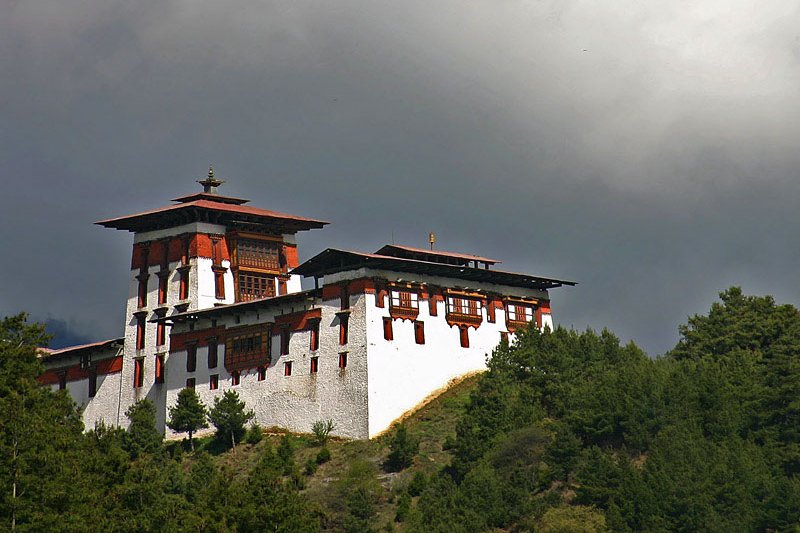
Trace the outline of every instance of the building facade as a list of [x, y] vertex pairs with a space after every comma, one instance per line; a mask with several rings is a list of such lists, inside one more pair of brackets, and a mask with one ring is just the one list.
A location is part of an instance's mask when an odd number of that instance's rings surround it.
[[[126, 409], [135, 402], [146, 397], [156, 404], [158, 428], [175, 437], [166, 426], [168, 412], [183, 387], [193, 387], [206, 405], [232, 387], [256, 414], [255, 423], [308, 433], [316, 420], [334, 420], [336, 436], [370, 439], [454, 379], [486, 368], [486, 359], [502, 339], [513, 341], [515, 331], [533, 321], [538, 328], [553, 327], [548, 290], [574, 282], [495, 270], [496, 260], [478, 256], [388, 245], [372, 254], [330, 248], [299, 265], [296, 233], [321, 228], [328, 222], [245, 206], [247, 200], [223, 196], [216, 191], [221, 184], [211, 169], [200, 193], [177, 198], [174, 205], [147, 212], [98, 222], [103, 226], [133, 232], [134, 238], [124, 335], [117, 339], [48, 352], [40, 381], [54, 388], [66, 388], [83, 410], [85, 424], [127, 425]], [[314, 289], [302, 290], [300, 278], [313, 279]]]

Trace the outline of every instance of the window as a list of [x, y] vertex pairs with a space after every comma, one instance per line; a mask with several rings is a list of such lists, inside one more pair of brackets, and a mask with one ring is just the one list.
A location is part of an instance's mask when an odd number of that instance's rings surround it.
[[341, 288], [341, 310], [346, 310], [350, 308], [350, 296], [349, 289], [345, 284]]
[[495, 313], [496, 308], [495, 301], [491, 300], [492, 299], [487, 299], [487, 321], [493, 324], [496, 320]]
[[317, 351], [319, 348], [319, 321], [315, 321], [311, 327], [310, 332], [310, 351]]
[[436, 298], [434, 294], [430, 293], [432, 294], [429, 294], [429, 312], [430, 316], [437, 316], [438, 312], [438, 303]]
[[383, 317], [383, 327], [384, 339], [388, 341], [393, 340], [393, 319], [390, 317]]
[[284, 363], [284, 376], [291, 376], [292, 372], [292, 363], [293, 362], [289, 361]]
[[147, 275], [137, 275], [138, 281], [138, 308], [143, 308], [147, 306]]
[[186, 387], [184, 388], [194, 389], [196, 384], [196, 379], [194, 378], [187, 378], [186, 383]]
[[133, 388], [139, 388], [143, 386], [144, 368], [144, 358], [135, 358], [134, 361], [134, 377]]
[[510, 308], [510, 320], [516, 322], [526, 323], [531, 320], [533, 315], [531, 307], [515, 304]]
[[187, 348], [186, 371], [189, 372], [194, 372], [196, 369], [197, 349], [197, 345], [188, 345]]
[[236, 243], [236, 261], [239, 266], [251, 267], [261, 269], [278, 271], [280, 269], [279, 248], [279, 243], [272, 241], [266, 241], [250, 239], [239, 239]]
[[189, 267], [188, 265], [179, 269], [179, 299], [184, 300], [188, 299], [189, 295]]
[[416, 292], [402, 291], [392, 291], [390, 303], [391, 307], [401, 309], [418, 311], [419, 305], [418, 295]]
[[465, 348], [469, 348], [469, 336], [468, 334], [469, 328], [465, 326], [461, 326], [459, 329], [460, 333], [460, 343], [461, 347]]
[[140, 350], [144, 349], [145, 345], [145, 318], [144, 314], [141, 314], [136, 317], [136, 349]]
[[210, 341], [207, 348], [208, 352], [208, 368], [213, 369], [217, 367], [218, 363], [218, 345], [215, 338], [214, 340]]
[[231, 374], [231, 382], [232, 386], [237, 386], [240, 384], [240, 380], [241, 376], [239, 371], [233, 371]]
[[238, 274], [238, 301], [248, 301], [275, 296], [275, 280], [274, 276], [255, 272], [240, 271]]
[[214, 275], [215, 289], [215, 299], [225, 299], [224, 273], [228, 270], [223, 267], [212, 267]]
[[264, 366], [259, 366], [257, 370], [257, 376], [258, 381], [264, 381], [266, 378], [266, 367]]
[[310, 362], [310, 373], [315, 375], [318, 371], [318, 357], [311, 357]]
[[508, 343], [509, 339], [508, 332], [500, 332], [501, 342]]
[[287, 325], [281, 328], [280, 335], [280, 355], [288, 355], [289, 353], [290, 331]]
[[64, 390], [66, 387], [66, 371], [63, 371], [58, 373], [58, 380], [59, 390]]
[[247, 369], [269, 364], [270, 358], [270, 347], [271, 327], [257, 326], [247, 326], [230, 330], [226, 338], [225, 367], [228, 371]]
[[347, 352], [346, 352], [339, 353], [338, 367], [341, 369], [345, 369], [347, 366], [347, 362], [348, 356]]
[[167, 287], [169, 271], [163, 271], [159, 273], [158, 299], [159, 305], [167, 303]]
[[164, 383], [164, 354], [157, 354], [155, 357], [155, 383], [160, 384]]
[[157, 323], [156, 330], [156, 346], [163, 346], [166, 341], [166, 327], [165, 322], [161, 321]]
[[283, 279], [279, 279], [278, 282], [278, 294], [280, 295], [284, 295], [288, 294], [287, 281]]
[[219, 375], [217, 374], [213, 374], [209, 376], [209, 386], [210, 390], [217, 390], [219, 386]]
[[95, 397], [97, 389], [97, 374], [95, 369], [89, 374], [88, 381], [88, 397]]
[[419, 321], [414, 321], [414, 328], [415, 340], [416, 344], [425, 344], [424, 323]]
[[339, 345], [346, 345], [348, 342], [348, 329], [349, 315], [343, 314], [339, 316], [339, 322], [340, 326], [339, 337]]

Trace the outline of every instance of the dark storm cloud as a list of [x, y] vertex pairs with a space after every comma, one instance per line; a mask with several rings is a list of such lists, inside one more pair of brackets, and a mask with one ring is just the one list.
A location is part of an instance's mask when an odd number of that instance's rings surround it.
[[27, 0], [0, 4], [0, 156], [4, 190], [0, 198], [0, 233], [5, 257], [0, 268], [0, 313], [28, 310], [41, 319], [63, 316], [76, 337], [114, 337], [122, 330], [131, 236], [91, 226], [94, 220], [153, 207], [194, 188], [209, 161], [229, 180], [225, 192], [251, 198], [255, 205], [332, 220], [331, 227], [300, 237], [305, 258], [329, 245], [372, 250], [391, 239], [421, 246], [430, 230], [437, 231], [441, 247], [505, 258], [505, 268], [579, 280], [580, 286], [552, 292], [557, 320], [564, 325], [606, 327], [658, 354], [675, 343], [677, 324], [708, 307], [717, 292], [732, 284], [797, 304], [798, 216], [800, 44], [797, 2], [714, 1], [658, 3], [614, 2], [602, 7], [593, 2], [241, 2], [181, 1], [137, 2]]

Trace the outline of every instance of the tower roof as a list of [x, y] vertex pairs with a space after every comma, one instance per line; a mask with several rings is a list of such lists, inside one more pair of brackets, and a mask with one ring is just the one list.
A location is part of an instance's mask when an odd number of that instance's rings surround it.
[[167, 228], [194, 222], [207, 222], [228, 225], [237, 225], [252, 229], [267, 228], [271, 231], [283, 233], [293, 233], [300, 231], [321, 228], [329, 222], [243, 205], [250, 200], [220, 195], [216, 189], [225, 182], [216, 178], [212, 166], [206, 178], [198, 181], [203, 187], [203, 191], [179, 197], [173, 200], [176, 204], [130, 215], [103, 220], [95, 223], [105, 227], [134, 232], [141, 232]]

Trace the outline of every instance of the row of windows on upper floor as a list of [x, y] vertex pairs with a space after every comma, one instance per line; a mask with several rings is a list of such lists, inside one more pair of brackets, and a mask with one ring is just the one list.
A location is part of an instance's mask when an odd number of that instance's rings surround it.
[[[284, 276], [277, 277], [271, 274], [245, 270], [237, 270], [235, 274], [235, 288], [236, 302], [248, 301], [287, 294], [287, 285], [288, 277]], [[148, 281], [150, 274], [142, 273], [137, 276], [138, 283], [137, 296], [137, 308], [142, 309], [148, 306]], [[214, 266], [213, 269], [215, 288], [215, 298], [222, 300], [226, 298], [224, 275], [227, 271], [226, 267]], [[162, 270], [157, 273], [158, 278], [157, 301], [158, 305], [166, 305], [168, 290], [169, 270]], [[177, 269], [179, 273], [179, 300], [186, 300], [189, 296], [189, 266], [182, 266]]]
[[[141, 388], [144, 382], [145, 364], [145, 357], [134, 358], [134, 367], [133, 388]], [[154, 378], [155, 384], [163, 384], [165, 380], [165, 369], [164, 354], [155, 354]], [[267, 377], [267, 369], [270, 364], [264, 364], [256, 367], [257, 381], [265, 381]], [[310, 361], [310, 375], [318, 375], [319, 367], [319, 356], [311, 356]], [[346, 369], [348, 361], [348, 352], [338, 352], [338, 368], [342, 370]], [[283, 376], [287, 377], [292, 375], [294, 365], [294, 361], [283, 361]], [[231, 386], [238, 386], [241, 381], [241, 371], [235, 370], [230, 372]], [[216, 390], [219, 386], [219, 374], [210, 374], [209, 379], [209, 386], [211, 390]], [[186, 381], [186, 388], [194, 388], [196, 383], [196, 377], [188, 377]], [[217, 363], [212, 363], [209, 359], [209, 369], [217, 368]], [[94, 396], [92, 389], [90, 380], [90, 396]], [[189, 365], [187, 359], [187, 371]]]
[[[469, 323], [481, 322], [483, 317], [482, 309], [486, 307], [486, 317], [488, 322], [495, 322], [495, 313], [496, 307], [492, 305], [484, 306], [481, 299], [455, 296], [449, 296], [445, 297], [446, 315], [452, 318], [459, 318]], [[388, 290], [390, 313], [396, 314], [400, 316], [417, 316], [419, 312], [420, 293], [412, 291]], [[509, 302], [505, 304], [508, 321], [521, 324], [526, 324], [534, 319], [534, 309], [532, 305]], [[350, 292], [344, 285], [341, 289], [341, 309], [348, 309], [350, 305]], [[432, 295], [429, 300], [429, 316], [438, 316], [438, 300]], [[384, 297], [380, 289], [376, 294], [376, 307], [384, 308]]]

